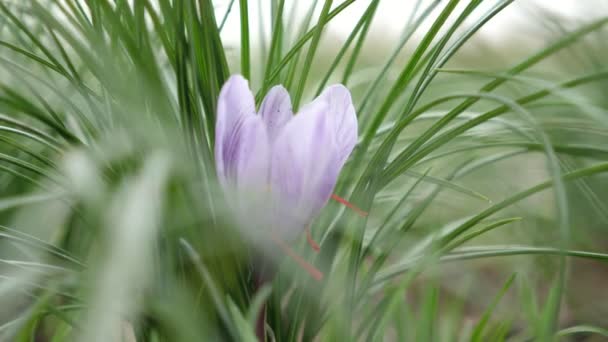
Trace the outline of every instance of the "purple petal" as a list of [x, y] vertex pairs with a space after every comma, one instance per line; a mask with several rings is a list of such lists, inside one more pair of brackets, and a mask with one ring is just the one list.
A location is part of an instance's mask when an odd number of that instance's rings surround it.
[[238, 126], [236, 135], [239, 137], [234, 140], [229, 152], [233, 161], [226, 170], [226, 174], [233, 180], [238, 191], [267, 191], [270, 156], [270, 149], [266, 130], [260, 117], [255, 115], [244, 116]]
[[225, 188], [230, 205], [235, 211], [236, 218], [245, 227], [263, 228], [268, 226], [269, 200], [268, 185], [270, 158], [270, 149], [265, 126], [260, 117], [256, 115], [247, 115], [242, 117], [237, 126], [236, 138], [230, 148], [230, 153], [233, 161], [225, 171], [229, 181]]
[[239, 75], [235, 75], [230, 77], [223, 86], [219, 96], [217, 108], [215, 138], [215, 150], [216, 168], [219, 180], [224, 186], [229, 180], [228, 169], [234, 169], [238, 160], [234, 157], [240, 143], [240, 134], [239, 130], [242, 126], [245, 117], [250, 116], [255, 116], [255, 105], [253, 95], [249, 89], [247, 81]]
[[306, 227], [325, 205], [330, 197], [342, 165], [338, 148], [335, 141], [333, 124], [327, 112], [328, 104], [324, 101], [315, 101], [302, 109], [284, 128], [280, 133], [272, 149], [270, 180], [274, 196], [277, 196], [276, 228], [291, 235]]
[[325, 101], [328, 105], [327, 112], [329, 116], [335, 133], [336, 143], [338, 147], [339, 158], [342, 165], [344, 164], [356, 144], [358, 135], [358, 126], [357, 119], [349, 90], [340, 84], [327, 87], [315, 101]]
[[268, 134], [271, 144], [275, 141], [280, 131], [293, 116], [292, 107], [289, 94], [283, 86], [276, 86], [271, 88], [261, 104], [260, 110], [260, 114], [266, 126]]

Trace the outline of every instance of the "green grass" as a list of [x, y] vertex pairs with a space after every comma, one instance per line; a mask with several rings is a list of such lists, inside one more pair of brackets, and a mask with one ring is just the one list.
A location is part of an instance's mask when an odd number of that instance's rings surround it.
[[[547, 29], [529, 32], [547, 42], [541, 46], [502, 46], [495, 52], [476, 35], [517, 1], [412, 1], [399, 36], [378, 38], [379, 11], [388, 2], [368, 0], [344, 40], [331, 35], [332, 21], [363, 0], [317, 1], [303, 13], [296, 13], [293, 1], [270, 0], [270, 16], [254, 28], [257, 1], [225, 1], [220, 7], [212, 0], [0, 0], [0, 276], [0, 341], [140, 341], [257, 340], [255, 328], [264, 307], [267, 340], [543, 341], [600, 340], [608, 335], [608, 302], [604, 297], [608, 252], [606, 245], [608, 161], [608, 102], [604, 96], [608, 72], [602, 62], [607, 56], [608, 12], [593, 19], [572, 21], [540, 13], [527, 14]], [[342, 82], [351, 90], [359, 121], [359, 141], [338, 182], [335, 192], [370, 213], [366, 218], [331, 201], [312, 225], [311, 233], [322, 249], [316, 254], [301, 237], [292, 244], [295, 251], [325, 274], [318, 282], [257, 231], [233, 225], [216, 180], [213, 156], [215, 113], [220, 86], [234, 72], [249, 78], [258, 103], [272, 85], [285, 84], [297, 109], [333, 82]], [[277, 267], [277, 276], [260, 289], [254, 284], [260, 255], [266, 253]], [[240, 39], [235, 47], [222, 39], [231, 17], [238, 18]], [[498, 54], [500, 63], [487, 59]]]

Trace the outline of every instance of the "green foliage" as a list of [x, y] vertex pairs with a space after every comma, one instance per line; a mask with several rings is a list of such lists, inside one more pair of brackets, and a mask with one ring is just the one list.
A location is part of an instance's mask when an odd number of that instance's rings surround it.
[[[494, 51], [476, 36], [515, 1], [415, 1], [399, 36], [382, 48], [374, 28], [385, 0], [368, 0], [344, 42], [327, 34], [335, 17], [348, 15], [356, 0], [314, 2], [303, 14], [294, 13], [295, 1], [272, 0], [270, 17], [255, 32], [253, 0], [226, 1], [219, 17], [213, 0], [0, 0], [0, 283], [0, 341], [134, 341], [257, 340], [258, 324], [264, 318], [266, 339], [279, 341], [320, 340], [505, 341], [573, 339], [578, 336], [608, 337], [607, 302], [588, 312], [573, 304], [581, 297], [585, 308], [603, 296], [602, 279], [580, 282], [588, 266], [600, 276], [608, 261], [606, 245], [608, 161], [608, 102], [604, 96], [608, 74], [601, 62], [608, 56], [606, 43], [608, 14], [566, 25], [547, 15], [530, 15], [553, 31], [531, 31], [548, 42], [542, 47], [501, 46], [499, 66], [488, 60]], [[259, 101], [274, 84], [285, 84], [297, 108], [337, 80], [351, 89], [360, 125], [360, 140], [334, 191], [370, 214], [364, 218], [332, 201], [311, 226], [311, 235], [321, 246], [319, 254], [311, 250], [302, 238], [293, 243], [294, 252], [323, 272], [323, 281], [315, 281], [295, 260], [257, 231], [236, 226], [216, 182], [213, 154], [216, 101], [224, 80], [237, 71], [247, 77]], [[223, 36], [231, 16], [239, 19], [240, 46], [230, 46]], [[276, 273], [261, 286], [259, 277]]]

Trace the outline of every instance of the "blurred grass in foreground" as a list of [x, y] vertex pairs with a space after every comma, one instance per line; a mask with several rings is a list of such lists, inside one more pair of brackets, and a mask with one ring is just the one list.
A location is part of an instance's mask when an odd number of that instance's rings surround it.
[[[0, 201], [0, 339], [11, 341], [110, 341], [122, 339], [144, 341], [257, 340], [253, 328], [263, 302], [268, 302], [267, 339], [280, 341], [319, 340], [513, 341], [587, 338], [591, 341], [608, 337], [608, 302], [602, 290], [608, 277], [606, 242], [608, 149], [605, 145], [608, 122], [606, 44], [608, 17], [567, 24], [539, 13], [530, 19], [546, 22], [549, 32], [530, 32], [546, 39], [546, 46], [506, 46], [500, 51], [468, 46], [470, 39], [513, 1], [414, 1], [399, 40], [379, 47], [369, 29], [381, 0], [371, 0], [345, 41], [322, 39], [325, 25], [357, 1], [320, 1], [299, 21], [290, 18], [291, 1], [272, 0], [272, 32], [263, 46], [250, 44], [261, 32], [248, 24], [248, 1], [233, 1], [242, 24], [240, 46], [223, 46], [211, 0], [88, 0], [18, 1], [0, 0], [0, 181], [3, 191]], [[293, 248], [326, 274], [319, 283], [247, 227], [235, 227], [215, 182], [212, 154], [215, 106], [219, 90], [227, 76], [236, 72], [249, 76], [259, 99], [273, 84], [284, 84], [295, 100], [304, 104], [329, 82], [343, 82], [352, 91], [360, 122], [360, 141], [334, 192], [370, 212], [366, 219], [331, 202], [311, 228], [322, 249], [318, 255], [301, 238]], [[260, 249], [275, 255], [281, 271], [271, 285], [255, 292], [251, 271], [253, 257]], [[227, 59], [228, 51], [237, 51], [237, 60]]]

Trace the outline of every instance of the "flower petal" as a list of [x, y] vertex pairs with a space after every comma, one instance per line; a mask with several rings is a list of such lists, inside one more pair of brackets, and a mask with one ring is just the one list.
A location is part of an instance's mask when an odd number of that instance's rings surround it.
[[339, 158], [343, 166], [348, 158], [357, 142], [358, 132], [358, 126], [357, 119], [349, 90], [344, 86], [340, 84], [336, 84], [326, 88], [315, 101], [324, 101], [328, 104], [327, 112], [329, 116], [335, 133], [336, 143], [338, 147]]
[[270, 149], [265, 126], [260, 117], [256, 115], [243, 115], [236, 126], [236, 136], [229, 148], [232, 162], [226, 165], [225, 173], [227, 181], [224, 187], [229, 204], [235, 211], [236, 217], [242, 226], [261, 228], [269, 225], [267, 218], [270, 209], [267, 204], [269, 200], [262, 199], [268, 196], [268, 183], [270, 159]]
[[238, 161], [235, 157], [236, 146], [238, 146], [240, 137], [239, 129], [243, 122], [243, 117], [255, 115], [255, 104], [253, 95], [249, 89], [247, 81], [241, 75], [234, 75], [229, 78], [223, 86], [219, 96], [217, 108], [215, 138], [215, 150], [216, 168], [219, 180], [224, 186], [228, 180], [227, 170], [234, 168], [234, 164]]
[[288, 93], [285, 88], [279, 85], [279, 86], [272, 87], [262, 102], [259, 113], [261, 116], [266, 126], [268, 134], [271, 144], [275, 141], [280, 131], [284, 126], [293, 116], [292, 106], [289, 94]]
[[280, 133], [272, 149], [270, 179], [273, 194], [277, 197], [275, 212], [275, 230], [282, 231], [286, 239], [292, 237], [306, 227], [325, 205], [330, 197], [342, 165], [338, 148], [335, 141], [333, 124], [327, 112], [328, 104], [324, 101], [315, 101], [302, 109], [284, 128]]
[[234, 161], [226, 171], [230, 178], [235, 179], [234, 183], [239, 191], [267, 191], [270, 157], [270, 148], [268, 142], [268, 138], [264, 124], [259, 116], [252, 115], [250, 116], [243, 116], [242, 122], [239, 126], [238, 131], [238, 137], [234, 142], [231, 153]]

